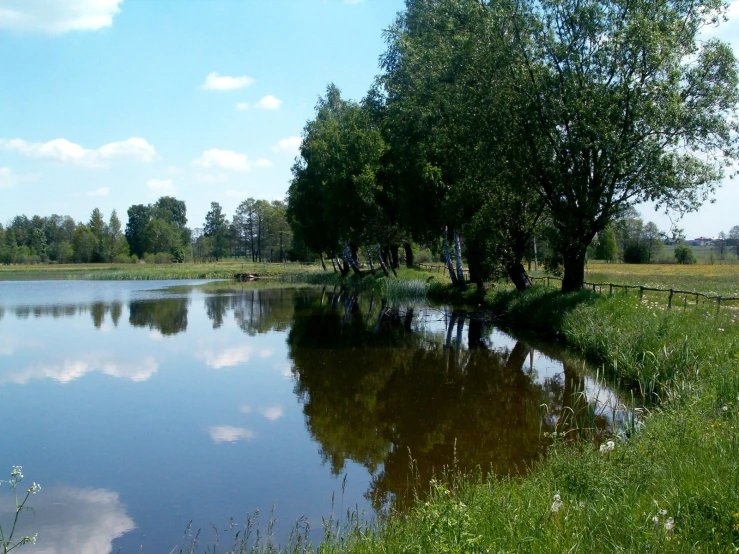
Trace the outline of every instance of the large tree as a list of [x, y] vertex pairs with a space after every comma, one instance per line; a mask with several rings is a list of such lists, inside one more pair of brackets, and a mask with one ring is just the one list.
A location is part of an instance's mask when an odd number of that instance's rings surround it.
[[596, 233], [605, 228], [617, 213], [635, 202], [652, 201], [666, 208], [682, 211], [694, 209], [711, 193], [724, 174], [724, 169], [738, 159], [736, 109], [739, 98], [737, 63], [730, 45], [714, 39], [699, 41], [699, 34], [722, 17], [725, 7], [720, 0], [633, 0], [492, 0], [484, 3], [497, 17], [514, 23], [514, 43], [518, 57], [506, 70], [506, 77], [516, 84], [516, 99], [521, 107], [516, 133], [525, 139], [526, 152], [533, 164], [535, 179], [530, 182], [545, 200], [557, 232], [557, 247], [564, 259], [563, 291], [579, 289], [583, 283], [586, 250]]

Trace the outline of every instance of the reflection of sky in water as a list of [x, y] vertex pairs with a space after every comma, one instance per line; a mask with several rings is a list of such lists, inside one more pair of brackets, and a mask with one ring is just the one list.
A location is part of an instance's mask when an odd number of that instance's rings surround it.
[[[154, 290], [169, 283], [135, 282], [60, 281], [54, 282], [0, 283], [0, 307], [5, 311], [0, 323], [0, 415], [4, 424], [0, 474], [22, 464], [27, 478], [42, 483], [42, 492], [31, 499], [37, 515], [23, 518], [25, 526], [40, 536], [35, 552], [110, 552], [122, 547], [124, 552], [137, 552], [140, 544], [149, 552], [170, 552], [190, 519], [205, 528], [257, 509], [265, 513], [276, 503], [278, 516], [287, 531], [299, 516], [306, 516], [320, 537], [320, 521], [330, 513], [332, 492], [341, 503], [343, 477], [346, 473], [345, 503], [370, 513], [370, 504], [364, 496], [371, 476], [363, 466], [347, 459], [341, 476], [333, 476], [320, 457], [321, 448], [307, 432], [303, 405], [296, 399], [292, 360], [288, 356], [285, 332], [252, 327], [248, 303], [230, 305], [220, 321], [215, 304], [233, 298]], [[417, 305], [412, 327], [434, 344], [447, 341], [448, 310]], [[562, 363], [533, 350], [522, 370], [540, 385], [563, 374]], [[517, 344], [513, 338], [489, 328], [483, 338], [487, 348], [509, 354]], [[451, 333], [451, 348], [468, 348], [468, 318], [461, 333]], [[154, 299], [161, 299], [169, 319], [163, 323], [152, 307]]]
[[[113, 541], [135, 528], [135, 523], [128, 514], [117, 493], [102, 489], [84, 489], [60, 486], [43, 487], [42, 492], [30, 497], [27, 505], [34, 510], [21, 515], [14, 539], [39, 533], [36, 544], [19, 547], [17, 551], [31, 554], [103, 554], [113, 551]], [[0, 496], [0, 520], [4, 522], [12, 521], [14, 505], [9, 495]]]

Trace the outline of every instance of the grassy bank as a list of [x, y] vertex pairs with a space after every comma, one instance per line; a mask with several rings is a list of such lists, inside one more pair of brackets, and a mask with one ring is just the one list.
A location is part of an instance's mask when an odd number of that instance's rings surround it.
[[49, 264], [0, 266], [0, 281], [7, 280], [81, 279], [90, 280], [161, 280], [184, 279], [232, 279], [236, 273], [252, 273], [264, 278], [272, 278], [284, 275], [305, 274], [321, 270], [320, 266], [304, 265], [296, 263], [278, 264], [262, 264], [228, 260], [223, 262], [201, 263], [166, 264]]

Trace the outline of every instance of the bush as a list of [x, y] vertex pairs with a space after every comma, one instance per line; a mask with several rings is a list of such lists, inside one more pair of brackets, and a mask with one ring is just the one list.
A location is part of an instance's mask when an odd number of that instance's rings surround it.
[[674, 255], [675, 259], [678, 263], [687, 265], [696, 263], [696, 259], [692, 249], [685, 245], [680, 245], [675, 248]]

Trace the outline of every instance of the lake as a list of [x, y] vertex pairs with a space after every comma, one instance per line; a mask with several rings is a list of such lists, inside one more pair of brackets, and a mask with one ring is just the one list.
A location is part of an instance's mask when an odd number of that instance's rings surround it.
[[[421, 301], [387, 301], [369, 294], [358, 296], [333, 288], [274, 288], [198, 282], [45, 281], [41, 282], [0, 282], [0, 414], [2, 418], [1, 470], [7, 478], [13, 465], [23, 465], [26, 486], [36, 480], [43, 489], [29, 501], [35, 512], [22, 514], [21, 534], [38, 533], [38, 543], [20, 552], [138, 553], [168, 552], [180, 542], [189, 520], [209, 538], [211, 522], [225, 530], [231, 516], [241, 525], [248, 513], [259, 509], [262, 534], [273, 509], [276, 518], [275, 541], [284, 541], [298, 517], [310, 523], [312, 539], [320, 539], [322, 519], [356, 509], [368, 517], [395, 504], [400, 510], [412, 495], [412, 483], [423, 483], [446, 467], [491, 470], [501, 475], [522, 473], [544, 450], [574, 392], [584, 391], [595, 425], [606, 426], [615, 412], [619, 400], [582, 370], [582, 363], [553, 347], [534, 347], [500, 331], [477, 314]], [[8, 524], [11, 498], [6, 487], [0, 494], [0, 522]]]

